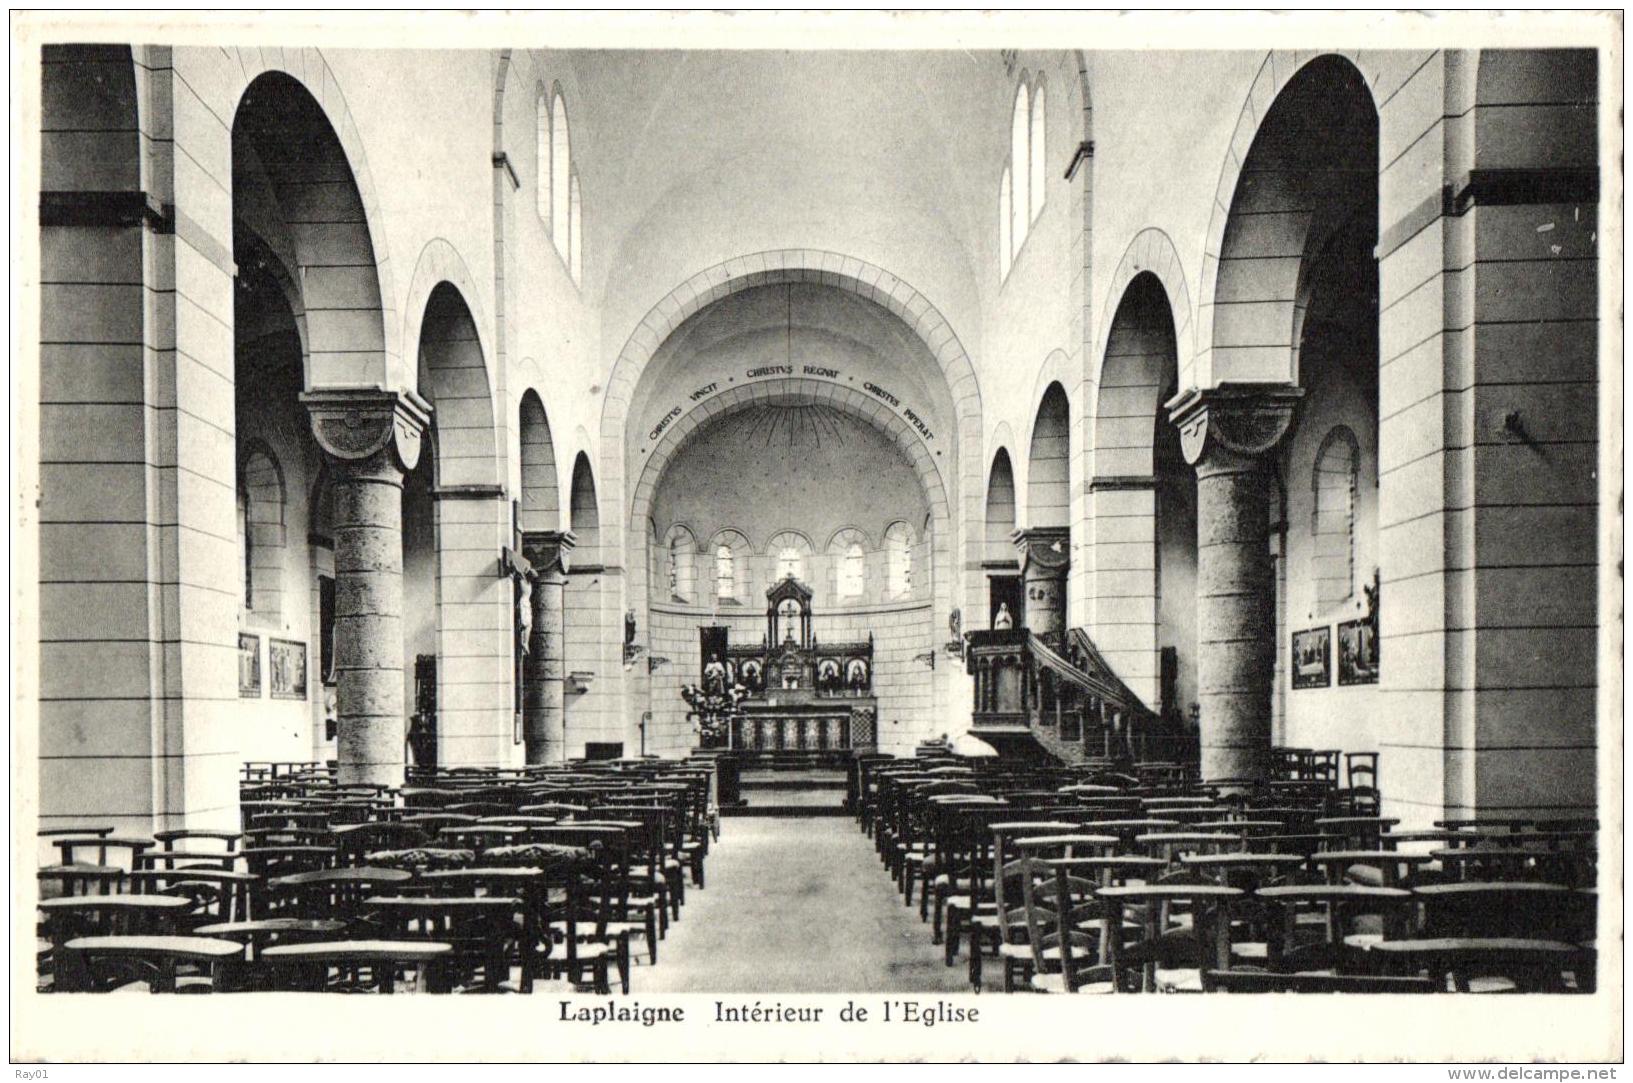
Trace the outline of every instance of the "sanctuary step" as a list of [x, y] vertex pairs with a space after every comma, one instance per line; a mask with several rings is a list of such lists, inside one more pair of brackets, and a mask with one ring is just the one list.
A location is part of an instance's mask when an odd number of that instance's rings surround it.
[[739, 793], [744, 803], [734, 807], [722, 807], [722, 816], [826, 817], [846, 815], [847, 773], [841, 768], [803, 766], [775, 769], [767, 765], [745, 766], [741, 776]]

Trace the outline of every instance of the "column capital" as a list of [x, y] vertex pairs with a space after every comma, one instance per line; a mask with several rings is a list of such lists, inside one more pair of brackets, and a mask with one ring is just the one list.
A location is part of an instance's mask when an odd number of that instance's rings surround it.
[[419, 460], [422, 434], [429, 423], [432, 406], [410, 390], [392, 391], [374, 388], [330, 388], [303, 392], [300, 397], [308, 411], [315, 440], [331, 460], [341, 464], [362, 462], [388, 450], [396, 466], [405, 473], [414, 469]]
[[564, 573], [570, 568], [570, 552], [576, 545], [576, 536], [570, 531], [546, 530], [535, 530], [522, 532], [522, 553], [532, 566], [536, 575], [542, 577], [556, 571]]
[[1188, 390], [1166, 403], [1172, 423], [1179, 428], [1183, 453], [1187, 462], [1196, 467], [1223, 451], [1230, 458], [1254, 460], [1272, 450], [1292, 429], [1297, 405], [1306, 392], [1296, 385], [1226, 383], [1212, 388]]
[[1020, 555], [1021, 570], [1024, 575], [1030, 566], [1035, 564], [1050, 572], [1063, 573], [1070, 563], [1070, 532], [1068, 527], [1031, 527], [1016, 530], [1011, 537]]

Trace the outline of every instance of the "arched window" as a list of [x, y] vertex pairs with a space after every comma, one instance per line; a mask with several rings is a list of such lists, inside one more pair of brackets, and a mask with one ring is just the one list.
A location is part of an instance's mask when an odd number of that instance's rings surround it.
[[237, 489], [237, 537], [239, 548], [242, 585], [241, 598], [246, 609], [253, 609], [254, 587], [254, 570], [252, 557], [254, 540], [249, 518], [249, 495], [241, 477]]
[[1012, 226], [1011, 248], [1013, 253], [1018, 253], [1026, 239], [1031, 219], [1029, 207], [1030, 190], [1029, 97], [1027, 84], [1023, 81], [1017, 89], [1012, 117], [1010, 162], [1013, 173]]
[[1001, 280], [1006, 278], [1011, 268], [1013, 259], [1012, 234], [1012, 182], [1010, 169], [1006, 168], [1001, 176], [999, 202], [999, 259]]
[[1356, 531], [1355, 526], [1355, 502], [1359, 471], [1359, 445], [1354, 433], [1345, 426], [1337, 426], [1324, 439], [1316, 456], [1313, 473], [1312, 564], [1317, 610], [1324, 613], [1350, 600], [1354, 596]]
[[711, 545], [711, 550], [714, 556], [714, 596], [720, 602], [739, 605], [748, 588], [746, 570], [744, 560], [749, 550], [747, 539], [736, 531], [726, 530], [717, 535]]
[[775, 559], [774, 578], [779, 581], [790, 576], [803, 581], [805, 577], [805, 559], [812, 551], [810, 544], [802, 535], [792, 531], [784, 531], [775, 535], [769, 540], [767, 549]]
[[281, 469], [265, 445], [253, 446], [241, 461], [239, 482], [244, 562], [244, 603], [247, 610], [259, 616], [277, 617], [281, 610], [285, 534], [284, 527], [285, 492]]
[[572, 174], [570, 140], [567, 114], [562, 96], [558, 92], [553, 95], [550, 109], [551, 149], [550, 161], [551, 237], [558, 254], [567, 259], [570, 249], [570, 179]]
[[854, 528], [845, 528], [835, 533], [828, 546], [828, 553], [834, 569], [834, 583], [836, 594], [841, 598], [856, 599], [863, 597], [866, 591], [866, 554], [868, 547], [866, 535]]
[[535, 106], [536, 122], [536, 163], [535, 172], [536, 210], [541, 220], [548, 224], [551, 216], [551, 170], [552, 152], [551, 117], [546, 98], [541, 94], [536, 100]]
[[583, 271], [582, 262], [582, 209], [579, 180], [576, 170], [572, 173], [570, 180], [569, 257], [570, 273], [575, 284], [581, 284]]
[[715, 566], [717, 598], [735, 598], [736, 579], [734, 555], [729, 545], [721, 544], [716, 547]]
[[1029, 163], [1030, 187], [1030, 217], [1034, 222], [1041, 212], [1044, 203], [1046, 174], [1045, 149], [1045, 89], [1041, 83], [1034, 88], [1030, 111], [1030, 128], [1029, 139], [1030, 159]]
[[666, 566], [669, 597], [674, 601], [689, 603], [696, 599], [696, 583], [695, 538], [685, 526], [675, 525], [668, 530], [666, 540]]
[[893, 597], [903, 597], [911, 594], [913, 589], [913, 564], [912, 549], [914, 541], [911, 529], [907, 523], [900, 521], [890, 524], [885, 533], [885, 543], [887, 567], [887, 592]]

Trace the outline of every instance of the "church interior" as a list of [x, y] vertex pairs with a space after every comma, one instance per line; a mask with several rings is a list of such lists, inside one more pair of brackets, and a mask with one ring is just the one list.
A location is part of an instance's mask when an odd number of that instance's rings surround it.
[[1593, 47], [1352, 51], [368, 49], [60, 43], [39, 51], [38, 364], [29, 369], [38, 436], [22, 530], [38, 541], [29, 597], [38, 784], [38, 990], [1115, 993], [1595, 991], [1599, 864], [1603, 584], [1617, 555], [1604, 551], [1600, 383], [1600, 125], [1616, 121]]

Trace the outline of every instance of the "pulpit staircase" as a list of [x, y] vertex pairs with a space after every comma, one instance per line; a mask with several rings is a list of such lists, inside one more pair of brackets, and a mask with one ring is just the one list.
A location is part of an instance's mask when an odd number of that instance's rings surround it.
[[1045, 758], [1073, 764], [1100, 757], [1125, 762], [1182, 754], [1183, 736], [1168, 733], [1159, 716], [1117, 675], [1084, 629], [1073, 628], [1062, 637], [1040, 637], [1023, 628], [967, 633], [966, 666], [976, 682], [971, 734], [993, 746], [1001, 756], [1030, 759]]

